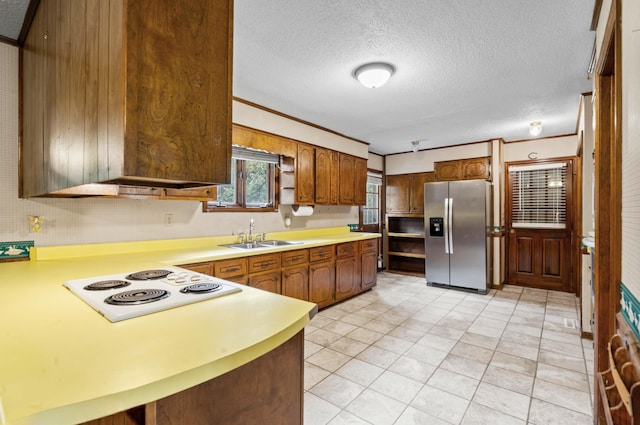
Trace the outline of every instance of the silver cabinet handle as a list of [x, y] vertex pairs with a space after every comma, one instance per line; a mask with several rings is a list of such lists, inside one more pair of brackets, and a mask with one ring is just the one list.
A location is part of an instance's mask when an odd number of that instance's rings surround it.
[[449, 198], [449, 202], [448, 221], [449, 243], [449, 253], [452, 254], [454, 253], [453, 246], [453, 229], [452, 225], [453, 205], [453, 198]]

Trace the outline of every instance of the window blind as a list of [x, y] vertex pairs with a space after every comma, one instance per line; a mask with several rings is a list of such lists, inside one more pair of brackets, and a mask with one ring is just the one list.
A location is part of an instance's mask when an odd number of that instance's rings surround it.
[[270, 163], [279, 164], [280, 160], [280, 156], [277, 154], [261, 150], [253, 149], [240, 146], [236, 145], [232, 145], [232, 158], [242, 160], [265, 162]]
[[367, 184], [379, 186], [382, 186], [382, 174], [380, 173], [368, 172], [367, 175]]
[[562, 229], [566, 228], [566, 218], [567, 207], [566, 203], [567, 191], [566, 182], [567, 163], [549, 163], [542, 164], [515, 166], [509, 166], [509, 172], [512, 195], [511, 210], [512, 226], [516, 228], [551, 228]]

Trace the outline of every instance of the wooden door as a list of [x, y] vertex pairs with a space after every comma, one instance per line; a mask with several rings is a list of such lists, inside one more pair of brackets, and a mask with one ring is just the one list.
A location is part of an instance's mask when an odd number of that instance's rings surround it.
[[339, 203], [345, 205], [354, 205], [355, 171], [355, 158], [349, 155], [340, 153], [339, 156], [339, 172], [340, 176], [339, 195]]
[[409, 175], [403, 174], [405, 175], [386, 175], [386, 213], [401, 213], [403, 212], [408, 213], [410, 209], [409, 199], [410, 197], [409, 193], [410, 179]]
[[315, 180], [314, 176], [315, 172], [315, 156], [314, 147], [302, 144], [298, 144], [296, 168], [295, 170], [296, 176], [296, 202], [299, 204], [313, 204], [315, 199], [314, 192]]
[[331, 150], [320, 148], [315, 148], [315, 202], [318, 204], [326, 204], [330, 203], [331, 196]]
[[335, 282], [336, 286], [335, 299], [338, 300], [348, 297], [358, 292], [360, 287], [358, 268], [358, 262], [355, 256], [350, 257], [336, 259], [336, 280]]
[[488, 157], [480, 157], [478, 158], [473, 158], [465, 159], [461, 160], [461, 164], [462, 176], [463, 179], [489, 179], [490, 175], [490, 166]]
[[367, 160], [360, 158], [355, 158], [355, 168], [354, 191], [354, 205], [365, 205], [366, 201], [367, 169]]
[[320, 309], [321, 308], [329, 305], [334, 302], [335, 284], [335, 263], [333, 260], [324, 262], [311, 264], [309, 268], [309, 301], [316, 303]]
[[[508, 235], [507, 244], [508, 283], [523, 286], [568, 292], [572, 292], [571, 241], [573, 225], [573, 160], [562, 158], [553, 160], [520, 162], [507, 164], [507, 188], [505, 212]], [[550, 170], [543, 167], [561, 163], [566, 164], [562, 183], [550, 175]], [[522, 174], [530, 171], [517, 167], [530, 167], [541, 167], [541, 170], [534, 170], [535, 174]], [[554, 213], [549, 209], [554, 205], [558, 206]]]

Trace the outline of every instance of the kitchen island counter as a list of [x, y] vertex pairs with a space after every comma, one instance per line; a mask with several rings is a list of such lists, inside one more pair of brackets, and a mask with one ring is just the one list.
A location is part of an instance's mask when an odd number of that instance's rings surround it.
[[[36, 248], [30, 262], [0, 263], [0, 423], [10, 425], [33, 424], [71, 424], [102, 417], [161, 399], [222, 375], [267, 354], [299, 334], [308, 323], [316, 308], [315, 304], [244, 286], [241, 292], [115, 323], [109, 322], [62, 285], [68, 280], [250, 255], [246, 252], [216, 245], [231, 242], [223, 237], [58, 247]], [[375, 234], [349, 233], [346, 227], [303, 232], [286, 232], [287, 240], [305, 241], [304, 247], [379, 237]], [[269, 248], [270, 252], [286, 251], [289, 247]]]

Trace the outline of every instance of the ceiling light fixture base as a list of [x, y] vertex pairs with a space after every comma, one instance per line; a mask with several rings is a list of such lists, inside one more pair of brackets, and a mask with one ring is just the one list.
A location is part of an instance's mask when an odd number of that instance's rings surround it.
[[395, 71], [395, 69], [391, 64], [380, 62], [375, 62], [362, 65], [358, 67], [354, 70], [353, 75], [363, 86], [370, 88], [378, 88], [384, 85], [388, 81]]

